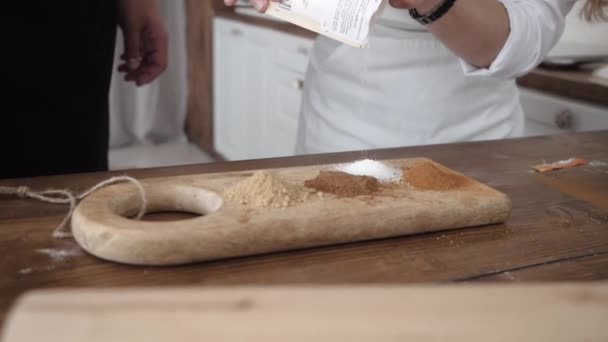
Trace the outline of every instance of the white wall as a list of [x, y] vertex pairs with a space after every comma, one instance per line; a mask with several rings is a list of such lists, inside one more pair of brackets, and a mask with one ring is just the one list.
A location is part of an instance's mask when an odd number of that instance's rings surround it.
[[573, 10], [567, 18], [567, 26], [566, 31], [564, 34], [564, 39], [569, 40], [581, 41], [583, 42], [608, 45], [608, 22], [594, 23], [586, 23], [580, 15], [581, 8], [584, 3], [583, 1], [578, 1]]
[[594, 23], [589, 23], [584, 21], [580, 14], [584, 1], [578, 1], [567, 19], [565, 32], [561, 40], [553, 51], [551, 55], [558, 54], [588, 54], [587, 53], [608, 55], [608, 22]]

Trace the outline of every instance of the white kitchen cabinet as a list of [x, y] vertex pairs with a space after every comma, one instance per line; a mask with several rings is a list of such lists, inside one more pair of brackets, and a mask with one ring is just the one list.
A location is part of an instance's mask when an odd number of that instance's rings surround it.
[[253, 159], [294, 155], [302, 88], [312, 40], [223, 18], [215, 18], [214, 23], [214, 140], [216, 151], [229, 160]]
[[520, 88], [521, 96], [521, 101], [526, 117], [526, 125], [525, 136], [545, 135], [569, 132], [575, 132], [599, 130], [604, 130], [608, 129], [608, 108], [593, 105], [582, 102], [555, 96], [527, 88]]

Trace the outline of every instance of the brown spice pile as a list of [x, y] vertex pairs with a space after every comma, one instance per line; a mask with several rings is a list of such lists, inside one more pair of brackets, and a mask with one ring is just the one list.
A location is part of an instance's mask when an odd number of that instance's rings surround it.
[[305, 186], [312, 189], [325, 193], [330, 193], [340, 197], [353, 197], [365, 195], [370, 195], [380, 190], [380, 184], [376, 178], [365, 176], [355, 176], [343, 172], [333, 171], [321, 171], [319, 175], [315, 178], [305, 182]]
[[418, 189], [422, 190], [445, 191], [459, 189], [471, 184], [471, 181], [467, 178], [461, 175], [446, 170], [435, 164], [430, 162], [424, 162], [415, 165], [408, 169], [404, 170], [404, 178], [409, 184]]
[[311, 193], [308, 189], [294, 184], [288, 183], [265, 171], [255, 172], [254, 175], [236, 184], [225, 191], [224, 196], [227, 199], [242, 204], [247, 204], [259, 207], [266, 207], [285, 208], [305, 201]]

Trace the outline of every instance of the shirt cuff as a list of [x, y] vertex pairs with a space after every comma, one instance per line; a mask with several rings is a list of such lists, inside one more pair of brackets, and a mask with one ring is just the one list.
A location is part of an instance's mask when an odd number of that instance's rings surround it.
[[509, 19], [510, 31], [509, 35], [503, 47], [496, 58], [488, 68], [480, 68], [460, 59], [461, 66], [466, 76], [490, 76], [498, 78], [508, 79], [515, 78], [533, 69], [536, 65], [536, 60], [540, 59], [538, 51], [531, 51], [530, 48], [540, 45], [539, 37], [534, 35], [535, 28], [530, 26], [530, 13], [526, 13], [526, 6], [522, 6], [522, 3], [518, 1], [500, 1], [507, 11]]

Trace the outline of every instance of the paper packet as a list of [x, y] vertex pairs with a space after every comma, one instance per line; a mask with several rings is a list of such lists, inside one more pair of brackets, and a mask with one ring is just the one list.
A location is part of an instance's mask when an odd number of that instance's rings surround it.
[[384, 0], [281, 0], [272, 1], [266, 13], [270, 15], [315, 32], [329, 37], [354, 47], [361, 48], [367, 46], [371, 23], [382, 4]]

